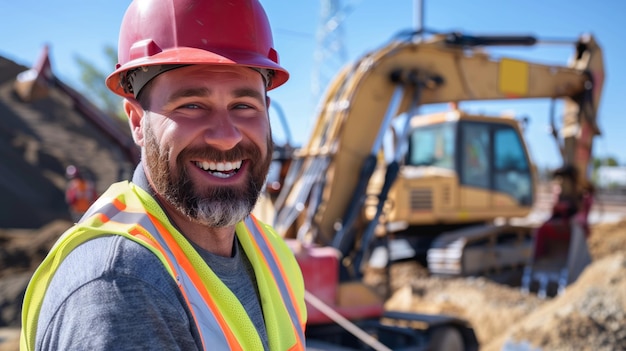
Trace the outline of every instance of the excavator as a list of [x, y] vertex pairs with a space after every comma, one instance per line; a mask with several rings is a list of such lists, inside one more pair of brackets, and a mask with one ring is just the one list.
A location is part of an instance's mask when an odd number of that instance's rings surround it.
[[[601, 134], [596, 120], [604, 78], [602, 49], [591, 33], [570, 41], [574, 52], [567, 65], [554, 65], [492, 55], [491, 47], [530, 47], [544, 43], [533, 36], [496, 35], [478, 36], [456, 32], [434, 33], [428, 38], [419, 30], [402, 33], [343, 68], [329, 85], [320, 103], [310, 139], [288, 157], [282, 154], [280, 190], [271, 195], [271, 211], [264, 212], [265, 218], [293, 248], [304, 275], [309, 313], [306, 337], [331, 349], [419, 350], [470, 350], [479, 348], [471, 326], [465, 321], [449, 316], [386, 311], [381, 300], [362, 282], [365, 268], [408, 258], [420, 259], [434, 275], [471, 276], [510, 271], [523, 271], [522, 289], [528, 292], [535, 288], [546, 294], [548, 284], [556, 282], [559, 291], [574, 280], [589, 260], [585, 253], [589, 228], [587, 220], [594, 192], [588, 174], [594, 137]], [[563, 105], [560, 133], [555, 126], [555, 107], [550, 115], [552, 134], [562, 157], [562, 166], [554, 172], [555, 198], [550, 218], [539, 226], [513, 222], [530, 213], [536, 200], [537, 174], [523, 135], [523, 123], [509, 116], [490, 116], [465, 113], [457, 107], [464, 101], [547, 99]], [[448, 103], [453, 109], [429, 114], [419, 114], [420, 106]]]

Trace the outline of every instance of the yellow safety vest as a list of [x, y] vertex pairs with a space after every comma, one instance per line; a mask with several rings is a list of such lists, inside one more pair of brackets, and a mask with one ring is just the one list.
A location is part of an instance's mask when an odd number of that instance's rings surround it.
[[[213, 272], [186, 239], [170, 222], [156, 201], [141, 188], [126, 181], [112, 185], [99, 199], [85, 216], [85, 220], [65, 232], [33, 275], [24, 297], [20, 350], [34, 350], [38, 319], [45, 292], [56, 270], [64, 258], [78, 245], [96, 237], [108, 235], [121, 235], [150, 249], [161, 261], [177, 283], [195, 320], [205, 349], [254, 350], [262, 349], [261, 339], [246, 311], [237, 298]], [[305, 339], [306, 308], [304, 301], [304, 284], [300, 269], [289, 247], [270, 227], [250, 216], [236, 225], [236, 235], [254, 269], [271, 350], [305, 350]]]

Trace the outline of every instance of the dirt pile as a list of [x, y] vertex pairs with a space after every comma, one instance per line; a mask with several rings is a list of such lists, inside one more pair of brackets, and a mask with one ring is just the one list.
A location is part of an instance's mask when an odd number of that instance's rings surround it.
[[[474, 328], [481, 345], [481, 350], [487, 351], [506, 350], [530, 351], [545, 350], [626, 350], [626, 330], [622, 328], [626, 323], [626, 219], [616, 223], [594, 224], [589, 243], [593, 261], [574, 284], [570, 285], [563, 294], [552, 299], [541, 299], [533, 294], [524, 294], [517, 288], [504, 286], [482, 278], [450, 278], [428, 277], [423, 268], [414, 263], [402, 263], [391, 268], [391, 295], [386, 304], [388, 309], [426, 313], [441, 313], [460, 317], [469, 321]], [[378, 278], [370, 274], [368, 283], [376, 285]]]
[[[17, 350], [17, 345], [6, 341], [13, 339], [20, 324], [19, 316], [25, 287], [35, 268], [61, 233], [69, 227], [69, 214], [64, 196], [66, 182], [65, 169], [70, 164], [78, 166], [85, 176], [93, 180], [98, 191], [102, 192], [113, 182], [125, 179], [134, 166], [126, 153], [134, 148], [126, 146], [132, 142], [125, 123], [100, 111], [79, 93], [53, 76], [45, 83], [47, 94], [39, 95], [39, 99], [24, 100], [14, 89], [17, 75], [29, 69], [0, 56], [0, 160], [0, 257], [0, 350]], [[127, 143], [122, 146], [120, 139]]]
[[[626, 323], [626, 255], [622, 252], [605, 257], [597, 261], [584, 272], [581, 277], [558, 298], [548, 302], [508, 330], [510, 344], [525, 342], [545, 350], [563, 351], [567, 350], [596, 351], [626, 350], [626, 331], [623, 327]], [[491, 350], [498, 350], [499, 342]]]
[[[626, 323], [626, 219], [619, 222], [598, 224], [593, 227], [589, 243], [590, 251], [594, 261], [572, 285], [559, 297], [548, 301], [527, 317], [509, 328], [507, 335], [510, 345], [528, 344], [546, 350], [578, 350], [601, 351], [626, 350], [626, 331], [623, 327]], [[502, 336], [500, 338], [483, 350], [499, 350], [503, 344]]]
[[69, 164], [77, 166], [86, 177], [94, 181], [99, 192], [103, 191], [113, 182], [126, 178], [135, 165], [127, 157], [127, 150], [135, 150], [136, 146], [124, 147], [117, 140], [124, 140], [126, 145], [132, 143], [128, 126], [118, 119], [103, 113], [76, 91], [54, 77], [45, 83], [48, 93], [38, 99], [25, 101], [17, 94], [15, 88], [16, 76], [28, 68], [0, 56], [0, 160], [0, 224], [0, 228], [40, 228], [58, 218], [70, 218], [64, 196], [66, 183], [65, 170]]

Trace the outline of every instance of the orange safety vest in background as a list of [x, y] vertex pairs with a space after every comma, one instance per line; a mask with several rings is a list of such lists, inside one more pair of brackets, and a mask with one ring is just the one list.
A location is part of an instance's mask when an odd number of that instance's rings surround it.
[[83, 213], [87, 211], [91, 205], [97, 198], [97, 194], [95, 188], [91, 182], [81, 178], [74, 178], [69, 181], [66, 191], [66, 200], [71, 209], [75, 212], [79, 213]]
[[[160, 260], [176, 281], [193, 316], [205, 349], [230, 350], [259, 350], [263, 348], [261, 339], [243, 306], [232, 292], [215, 274], [181, 233], [174, 227], [153, 197], [134, 184], [125, 181], [112, 185], [85, 215], [85, 220], [71, 228], [60, 238], [33, 276], [27, 289], [23, 304], [21, 344], [21, 350], [34, 350], [38, 318], [45, 292], [57, 268], [73, 248], [88, 240], [105, 235], [120, 235], [139, 243], [152, 251]], [[304, 283], [299, 266], [291, 250], [280, 236], [269, 227], [250, 216], [236, 225], [236, 234], [255, 272], [270, 350], [305, 350], [306, 307], [304, 301]]]

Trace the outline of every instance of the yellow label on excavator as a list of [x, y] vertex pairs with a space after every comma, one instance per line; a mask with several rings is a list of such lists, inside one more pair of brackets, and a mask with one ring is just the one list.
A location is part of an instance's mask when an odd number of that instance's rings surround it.
[[498, 78], [498, 87], [501, 93], [508, 97], [518, 97], [527, 95], [529, 82], [529, 64], [522, 61], [510, 59], [501, 59], [499, 67]]

